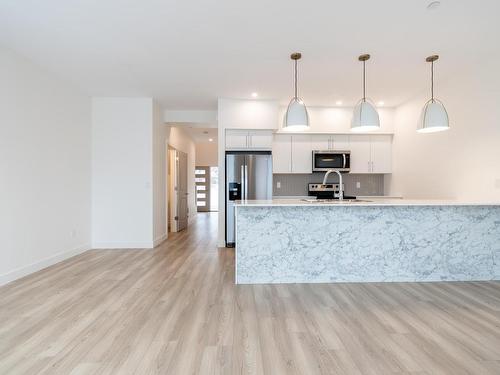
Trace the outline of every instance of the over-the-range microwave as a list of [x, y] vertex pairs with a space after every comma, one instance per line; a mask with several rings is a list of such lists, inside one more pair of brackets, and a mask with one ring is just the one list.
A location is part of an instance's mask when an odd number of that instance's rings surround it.
[[336, 170], [342, 172], [350, 172], [350, 151], [340, 150], [327, 150], [329, 151], [314, 150], [312, 153], [312, 171], [321, 171]]

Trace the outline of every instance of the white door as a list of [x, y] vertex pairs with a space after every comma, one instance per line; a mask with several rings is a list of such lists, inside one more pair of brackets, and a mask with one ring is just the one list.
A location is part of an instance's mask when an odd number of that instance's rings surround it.
[[291, 173], [291, 135], [274, 134], [274, 137], [272, 146], [273, 168], [273, 173]]
[[249, 148], [255, 150], [271, 150], [273, 141], [273, 135], [271, 131], [267, 131], [263, 130], [261, 131], [257, 130], [255, 131], [250, 131], [248, 134], [248, 138]]
[[349, 137], [348, 135], [332, 135], [331, 138], [331, 142], [332, 148], [333, 150], [344, 151], [350, 150], [350, 146]]
[[351, 151], [351, 173], [371, 173], [371, 152], [370, 137], [365, 135], [357, 135], [355, 136], [350, 136], [350, 143], [349, 147]]
[[331, 137], [330, 135], [322, 134], [313, 134], [315, 135], [311, 135], [311, 150], [324, 151], [333, 149], [332, 148], [331, 141]]
[[392, 137], [389, 135], [378, 135], [374, 136], [371, 136], [371, 153], [372, 169], [372, 173], [380, 173], [378, 174], [392, 173]]
[[226, 130], [226, 136], [225, 145], [227, 150], [231, 150], [246, 149], [248, 146], [248, 131], [232, 130]]
[[187, 154], [183, 152], [176, 151], [176, 162], [177, 166], [176, 181], [177, 203], [176, 217], [177, 225], [177, 231], [183, 230], [187, 227], [188, 221], [188, 198], [187, 175]]
[[292, 135], [292, 149], [291, 153], [292, 157], [292, 173], [302, 173], [307, 174], [312, 173], [312, 159], [311, 136], [307, 135], [303, 135]]

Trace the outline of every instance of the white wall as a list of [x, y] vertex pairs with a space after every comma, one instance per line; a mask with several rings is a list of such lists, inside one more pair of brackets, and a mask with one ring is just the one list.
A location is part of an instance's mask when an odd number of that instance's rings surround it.
[[153, 248], [153, 105], [152, 98], [93, 98], [92, 103], [92, 238], [94, 248]]
[[154, 218], [153, 225], [153, 232], [154, 246], [158, 245], [167, 238], [168, 234], [167, 225], [167, 201], [168, 197], [167, 188], [167, 169], [168, 129], [162, 120], [162, 112], [158, 104], [154, 101], [153, 106], [153, 214]]
[[180, 127], [169, 126], [168, 129], [168, 144], [177, 150], [188, 154], [188, 191], [189, 195], [188, 197], [189, 219], [190, 222], [195, 219], [197, 212], [195, 190], [195, 182], [194, 177], [195, 173], [196, 147], [194, 142], [188, 134]]
[[90, 243], [90, 97], [9, 50], [0, 48], [0, 228], [1, 247], [0, 252], [0, 285], [89, 249]]
[[217, 142], [201, 142], [196, 144], [196, 166], [218, 166], [218, 156], [217, 149], [218, 145]]
[[388, 194], [400, 194], [408, 198], [444, 198], [466, 200], [500, 201], [500, 89], [489, 74], [490, 70], [485, 69], [485, 74], [475, 73], [471, 81], [464, 76], [449, 84], [436, 87], [437, 97], [443, 101], [449, 114], [451, 129], [445, 132], [421, 134], [416, 132], [417, 123], [423, 106], [429, 95], [424, 95], [401, 106], [396, 110], [393, 161], [393, 174], [389, 181]]

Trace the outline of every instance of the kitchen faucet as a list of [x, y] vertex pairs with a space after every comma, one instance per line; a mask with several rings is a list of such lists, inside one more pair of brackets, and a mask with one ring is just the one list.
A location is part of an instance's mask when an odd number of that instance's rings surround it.
[[325, 174], [323, 181], [323, 185], [325, 185], [327, 181], [329, 174], [333, 172], [337, 173], [339, 177], [339, 200], [343, 200], [344, 196], [343, 179], [342, 174], [337, 170], [329, 169]]

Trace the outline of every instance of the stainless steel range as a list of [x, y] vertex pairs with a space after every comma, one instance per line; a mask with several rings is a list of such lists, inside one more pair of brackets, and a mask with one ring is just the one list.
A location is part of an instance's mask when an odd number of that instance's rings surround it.
[[[330, 183], [326, 184], [320, 183], [308, 183], [308, 196], [314, 196], [318, 199], [339, 199], [340, 193], [340, 183]], [[356, 199], [356, 196], [351, 196], [344, 194], [344, 199]], [[345, 185], [343, 184], [343, 191]]]

